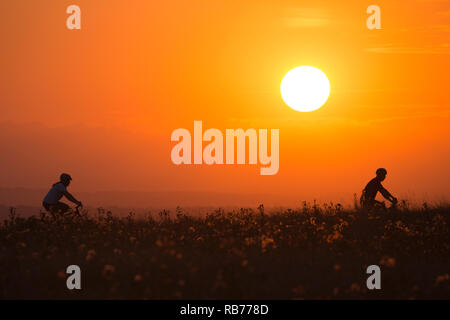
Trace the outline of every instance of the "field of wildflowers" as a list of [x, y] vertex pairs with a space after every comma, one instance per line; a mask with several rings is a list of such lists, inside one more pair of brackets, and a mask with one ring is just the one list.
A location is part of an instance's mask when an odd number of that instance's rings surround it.
[[[192, 217], [179, 208], [174, 212], [163, 211], [156, 215], [117, 217], [101, 208], [95, 213], [84, 212], [81, 217], [73, 215], [54, 219], [43, 214], [27, 218], [18, 217], [12, 208], [9, 218], [0, 225], [0, 299], [337, 299], [450, 299], [450, 207], [446, 205], [410, 209], [405, 206], [389, 212], [367, 212], [357, 209], [344, 209], [341, 205], [326, 204], [321, 206], [304, 203], [303, 207], [267, 213], [262, 205], [256, 209], [242, 209], [229, 212], [219, 209], [200, 217]], [[68, 290], [66, 286], [66, 267], [74, 264], [81, 267], [82, 290]], [[381, 290], [368, 290], [366, 286], [366, 267], [373, 264], [381, 267]]]

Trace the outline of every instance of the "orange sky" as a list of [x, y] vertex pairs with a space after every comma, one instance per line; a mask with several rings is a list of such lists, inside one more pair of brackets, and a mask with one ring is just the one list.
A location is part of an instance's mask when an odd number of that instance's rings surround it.
[[[2, 155], [0, 159], [0, 187], [47, 188], [63, 170], [74, 176], [72, 191], [124, 190], [204, 191], [281, 194], [300, 200], [351, 200], [353, 193], [360, 191], [378, 166], [386, 167], [390, 173], [384, 185], [401, 198], [424, 198], [441, 200], [450, 198], [449, 97], [450, 69], [450, 2], [442, 0], [378, 1], [307, 1], [261, 0], [167, 1], [121, 0], [33, 1], [0, 1], [0, 143]], [[174, 166], [170, 159], [170, 134], [177, 128], [193, 129], [193, 120], [202, 120], [204, 128], [257, 128], [280, 129], [280, 170], [276, 176], [259, 176], [259, 166]], [[322, 109], [309, 113], [300, 113], [286, 106], [280, 96], [279, 85], [286, 71], [301, 65], [315, 66], [326, 73], [331, 83], [331, 95]], [[66, 28], [66, 7], [75, 2], [82, 10], [82, 30], [71, 31]], [[381, 6], [382, 30], [368, 30], [366, 9], [371, 3]]]

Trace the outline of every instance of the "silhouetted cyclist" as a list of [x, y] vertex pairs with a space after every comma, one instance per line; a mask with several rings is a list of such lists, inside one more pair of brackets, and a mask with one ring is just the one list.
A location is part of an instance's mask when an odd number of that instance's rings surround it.
[[64, 203], [59, 201], [64, 195], [68, 200], [74, 203], [78, 206], [82, 206], [82, 203], [74, 198], [67, 190], [67, 185], [68, 187], [72, 179], [69, 174], [63, 173], [60, 177], [60, 181], [54, 184], [43, 200], [43, 207], [55, 217], [55, 213], [62, 214], [70, 210], [70, 206]]
[[379, 168], [376, 172], [376, 177], [369, 182], [363, 190], [362, 195], [360, 200], [362, 207], [367, 208], [374, 208], [378, 207], [385, 208], [384, 203], [374, 199], [379, 191], [383, 196], [385, 198], [395, 205], [398, 199], [393, 196], [382, 186], [381, 182], [385, 180], [387, 174], [387, 170], [383, 168]]

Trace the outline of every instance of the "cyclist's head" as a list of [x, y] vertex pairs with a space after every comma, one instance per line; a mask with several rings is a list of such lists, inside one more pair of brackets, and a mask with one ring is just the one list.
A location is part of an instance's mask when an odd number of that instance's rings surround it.
[[376, 170], [376, 174], [378, 179], [381, 181], [383, 181], [385, 178], [387, 174], [387, 170], [384, 168], [380, 168]]
[[70, 183], [70, 182], [72, 179], [70, 175], [66, 173], [62, 173], [60, 176], [60, 180], [64, 185], [68, 186]]

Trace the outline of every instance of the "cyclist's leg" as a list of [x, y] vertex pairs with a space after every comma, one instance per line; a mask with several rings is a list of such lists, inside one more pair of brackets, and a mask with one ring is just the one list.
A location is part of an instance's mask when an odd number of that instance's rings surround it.
[[58, 202], [57, 204], [53, 205], [54, 210], [58, 213], [60, 214], [64, 214], [70, 210], [70, 206], [62, 202]]
[[43, 207], [45, 208], [46, 212], [50, 213], [53, 217], [54, 219], [55, 215], [53, 208], [53, 205], [43, 202]]
[[374, 202], [374, 208], [384, 210], [384, 211], [387, 210], [386, 206], [384, 202], [376, 201], [378, 200], [373, 200]]
[[70, 209], [70, 206], [64, 203], [60, 202], [61, 210], [62, 213], [66, 213], [66, 212], [70, 211], [71, 207]]
[[368, 210], [375, 208], [376, 208], [376, 202], [378, 202], [373, 199], [364, 199], [362, 203], [362, 207]]
[[50, 205], [50, 204], [43, 202], [43, 206], [46, 211], [50, 212], [50, 208], [51, 210]]

